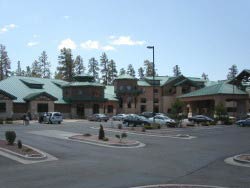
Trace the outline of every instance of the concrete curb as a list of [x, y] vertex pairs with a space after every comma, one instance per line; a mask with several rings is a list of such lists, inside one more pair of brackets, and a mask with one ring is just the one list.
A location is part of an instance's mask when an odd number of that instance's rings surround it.
[[223, 161], [226, 163], [231, 165], [243, 167], [247, 167], [250, 168], [250, 164], [248, 164], [240, 162], [234, 160], [234, 157], [230, 157], [228, 158], [227, 158]]
[[138, 141], [137, 140], [138, 144], [137, 145], [131, 146], [132, 145], [128, 146], [123, 146], [125, 145], [121, 146], [122, 145], [117, 146], [116, 144], [109, 144], [101, 143], [93, 141], [86, 141], [77, 139], [73, 139], [69, 137], [68, 140], [79, 142], [85, 143], [87, 144], [100, 146], [105, 147], [115, 148], [124, 149], [131, 149], [143, 147], [147, 146], [145, 144]]
[[157, 185], [150, 185], [142, 186], [130, 187], [133, 188], [156, 188], [167, 187], [171, 188], [172, 187], [176, 188], [176, 186], [179, 186], [179, 188], [185, 187], [196, 188], [228, 188], [226, 187], [216, 186], [204, 185], [200, 185], [184, 184], [159, 184]]
[[250, 154], [239, 154], [241, 155], [237, 155], [233, 157], [233, 160], [237, 162], [239, 162], [245, 164], [250, 164], [250, 161], [241, 159], [238, 157], [243, 156], [245, 155], [250, 156]]
[[[105, 128], [105, 131], [114, 132], [115, 132], [119, 133], [124, 132], [128, 134], [132, 134], [136, 135], [145, 136], [155, 137], [164, 138], [172, 138], [179, 139], [190, 140], [196, 138], [198, 137], [192, 136], [186, 137], [182, 137], [180, 134], [171, 136], [165, 135], [150, 134], [144, 133], [139, 133], [127, 131], [122, 130], [124, 131], [115, 130], [107, 128]], [[92, 129], [98, 129], [100, 128], [94, 127], [89, 127]]]

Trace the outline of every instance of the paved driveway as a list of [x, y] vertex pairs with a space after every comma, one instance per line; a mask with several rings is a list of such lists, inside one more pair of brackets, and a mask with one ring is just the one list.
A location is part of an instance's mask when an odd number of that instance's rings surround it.
[[[241, 128], [233, 126], [205, 127], [178, 129], [171, 129], [170, 134], [188, 134], [197, 137], [194, 139], [187, 140], [172, 138], [164, 138], [152, 137], [128, 134], [129, 139], [135, 139], [146, 144], [144, 148], [125, 149], [107, 148], [50, 137], [39, 135], [31, 134], [32, 131], [57, 130], [68, 132], [87, 133], [97, 134], [98, 130], [89, 128], [95, 126], [99, 126], [99, 123], [84, 121], [71, 121], [58, 125], [41, 125], [37, 123], [33, 123], [29, 126], [0, 126], [0, 138], [4, 138], [4, 132], [7, 130], [15, 130], [18, 137], [22, 142], [38, 148], [60, 159], [55, 161], [25, 165], [0, 156], [0, 187], [7, 188], [42, 188], [46, 187], [63, 188], [125, 188], [133, 186], [152, 184], [171, 183], [183, 183], [192, 184], [192, 183], [222, 186], [236, 188], [246, 188], [250, 187], [250, 168], [238, 167], [224, 163], [224, 159], [236, 154], [250, 152], [250, 128]], [[105, 131], [106, 135], [110, 135], [114, 136], [115, 133]], [[104, 127], [110, 125], [109, 121], [108, 123], [103, 123]]]

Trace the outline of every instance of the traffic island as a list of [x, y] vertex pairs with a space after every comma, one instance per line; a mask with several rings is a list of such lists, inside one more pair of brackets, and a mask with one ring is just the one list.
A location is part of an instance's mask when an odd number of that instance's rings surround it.
[[203, 185], [199, 185], [183, 184], [161, 184], [159, 185], [151, 185], [145, 186], [131, 187], [134, 188], [227, 188], [225, 187], [215, 186]]
[[142, 143], [141, 142], [127, 139], [122, 139], [110, 137], [106, 137], [102, 139], [99, 139], [97, 135], [83, 134], [79, 135], [74, 135], [70, 137], [69, 138], [69, 139], [82, 142], [88, 143], [101, 146], [105, 146], [125, 148], [131, 148], [142, 147], [146, 145]]
[[14, 143], [13, 144], [13, 145], [8, 144], [5, 140], [0, 140], [0, 155], [17, 161], [24, 164], [28, 164], [40, 162], [55, 160], [57, 160], [58, 159], [52, 156], [33, 147], [24, 144], [23, 143], [21, 148], [18, 147], [18, 144]]
[[238, 166], [245, 167], [249, 167], [250, 169], [250, 154], [241, 154], [239, 155], [235, 155], [237, 156], [230, 157], [224, 160], [227, 164]]

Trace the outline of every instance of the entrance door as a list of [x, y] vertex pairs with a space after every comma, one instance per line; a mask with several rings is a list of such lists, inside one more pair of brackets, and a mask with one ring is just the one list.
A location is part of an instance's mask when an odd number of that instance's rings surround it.
[[37, 112], [39, 113], [44, 112], [48, 112], [48, 103], [39, 103], [41, 104], [37, 104]]
[[93, 114], [99, 113], [99, 104], [94, 104], [93, 107]]
[[77, 104], [77, 116], [80, 118], [84, 118], [85, 114], [85, 111], [84, 104]]

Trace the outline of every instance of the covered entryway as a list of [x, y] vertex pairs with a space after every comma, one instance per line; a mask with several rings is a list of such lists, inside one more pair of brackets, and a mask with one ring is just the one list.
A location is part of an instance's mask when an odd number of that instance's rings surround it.
[[85, 118], [85, 108], [84, 104], [77, 104], [76, 110], [78, 118]]

